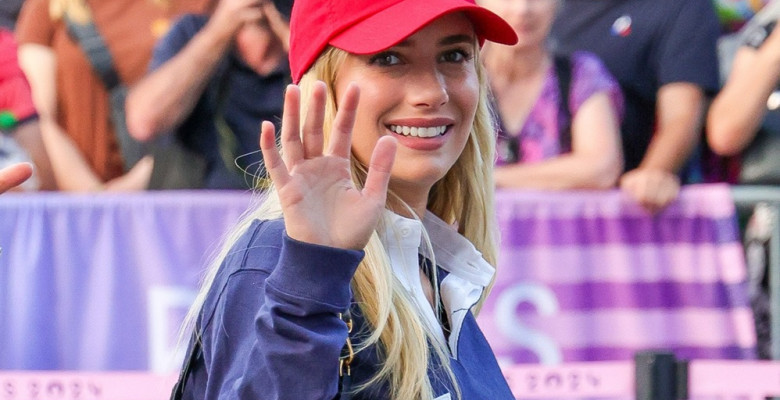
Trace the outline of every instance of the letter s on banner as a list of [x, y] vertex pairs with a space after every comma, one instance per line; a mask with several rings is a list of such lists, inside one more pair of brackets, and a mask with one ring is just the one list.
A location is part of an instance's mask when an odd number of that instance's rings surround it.
[[526, 302], [531, 304], [543, 316], [552, 315], [559, 311], [559, 305], [554, 293], [548, 287], [535, 283], [521, 283], [507, 288], [499, 293], [496, 301], [495, 312], [496, 326], [504, 337], [520, 346], [528, 349], [537, 355], [540, 363], [548, 365], [561, 363], [563, 358], [559, 347], [555, 341], [543, 333], [525, 326], [517, 315], [516, 310], [519, 305]]

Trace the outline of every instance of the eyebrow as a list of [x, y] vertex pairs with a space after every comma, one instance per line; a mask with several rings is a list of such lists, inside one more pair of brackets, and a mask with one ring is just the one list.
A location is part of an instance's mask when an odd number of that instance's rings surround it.
[[[475, 37], [471, 35], [465, 34], [457, 34], [448, 36], [438, 41], [438, 45], [443, 46], [464, 43], [472, 44], [476, 41]], [[411, 47], [414, 43], [412, 39], [408, 38], [401, 42], [396, 45], [398, 47]]]

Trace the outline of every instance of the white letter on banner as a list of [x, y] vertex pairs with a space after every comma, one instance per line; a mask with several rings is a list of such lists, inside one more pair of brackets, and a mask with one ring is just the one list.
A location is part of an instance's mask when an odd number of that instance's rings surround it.
[[554, 315], [560, 308], [553, 292], [548, 288], [542, 285], [534, 283], [521, 283], [508, 288], [500, 292], [496, 301], [495, 312], [496, 324], [499, 330], [506, 338], [520, 346], [528, 349], [535, 353], [539, 359], [540, 363], [549, 365], [561, 363], [563, 358], [560, 349], [556, 342], [544, 334], [524, 326], [516, 314], [516, 310], [519, 305], [525, 302], [532, 304], [542, 316]]
[[180, 368], [185, 354], [187, 343], [178, 344], [178, 332], [185, 315], [196, 296], [197, 292], [191, 288], [175, 286], [152, 286], [148, 292], [148, 331], [149, 353], [149, 367], [152, 372], [164, 374], [176, 371]]

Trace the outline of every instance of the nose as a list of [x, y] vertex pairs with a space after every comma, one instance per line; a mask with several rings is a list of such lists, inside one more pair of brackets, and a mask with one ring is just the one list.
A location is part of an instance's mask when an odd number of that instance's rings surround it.
[[416, 107], [431, 108], [437, 108], [442, 106], [449, 101], [449, 96], [446, 77], [435, 66], [416, 73], [413, 78], [408, 81], [408, 97], [411, 104]]

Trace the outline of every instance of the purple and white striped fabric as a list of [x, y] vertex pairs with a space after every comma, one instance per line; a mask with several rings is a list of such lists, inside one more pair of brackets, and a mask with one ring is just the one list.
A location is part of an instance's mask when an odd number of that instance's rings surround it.
[[755, 359], [755, 331], [747, 294], [745, 264], [734, 207], [728, 185], [696, 185], [684, 188], [679, 199], [660, 214], [651, 215], [618, 190], [607, 192], [576, 192], [569, 196], [558, 193], [505, 191], [497, 193], [497, 212], [502, 238], [496, 284], [479, 317], [479, 322], [502, 363], [532, 363], [555, 364], [562, 362], [630, 360], [637, 351], [649, 349], [671, 349], [679, 358], [734, 359]]

